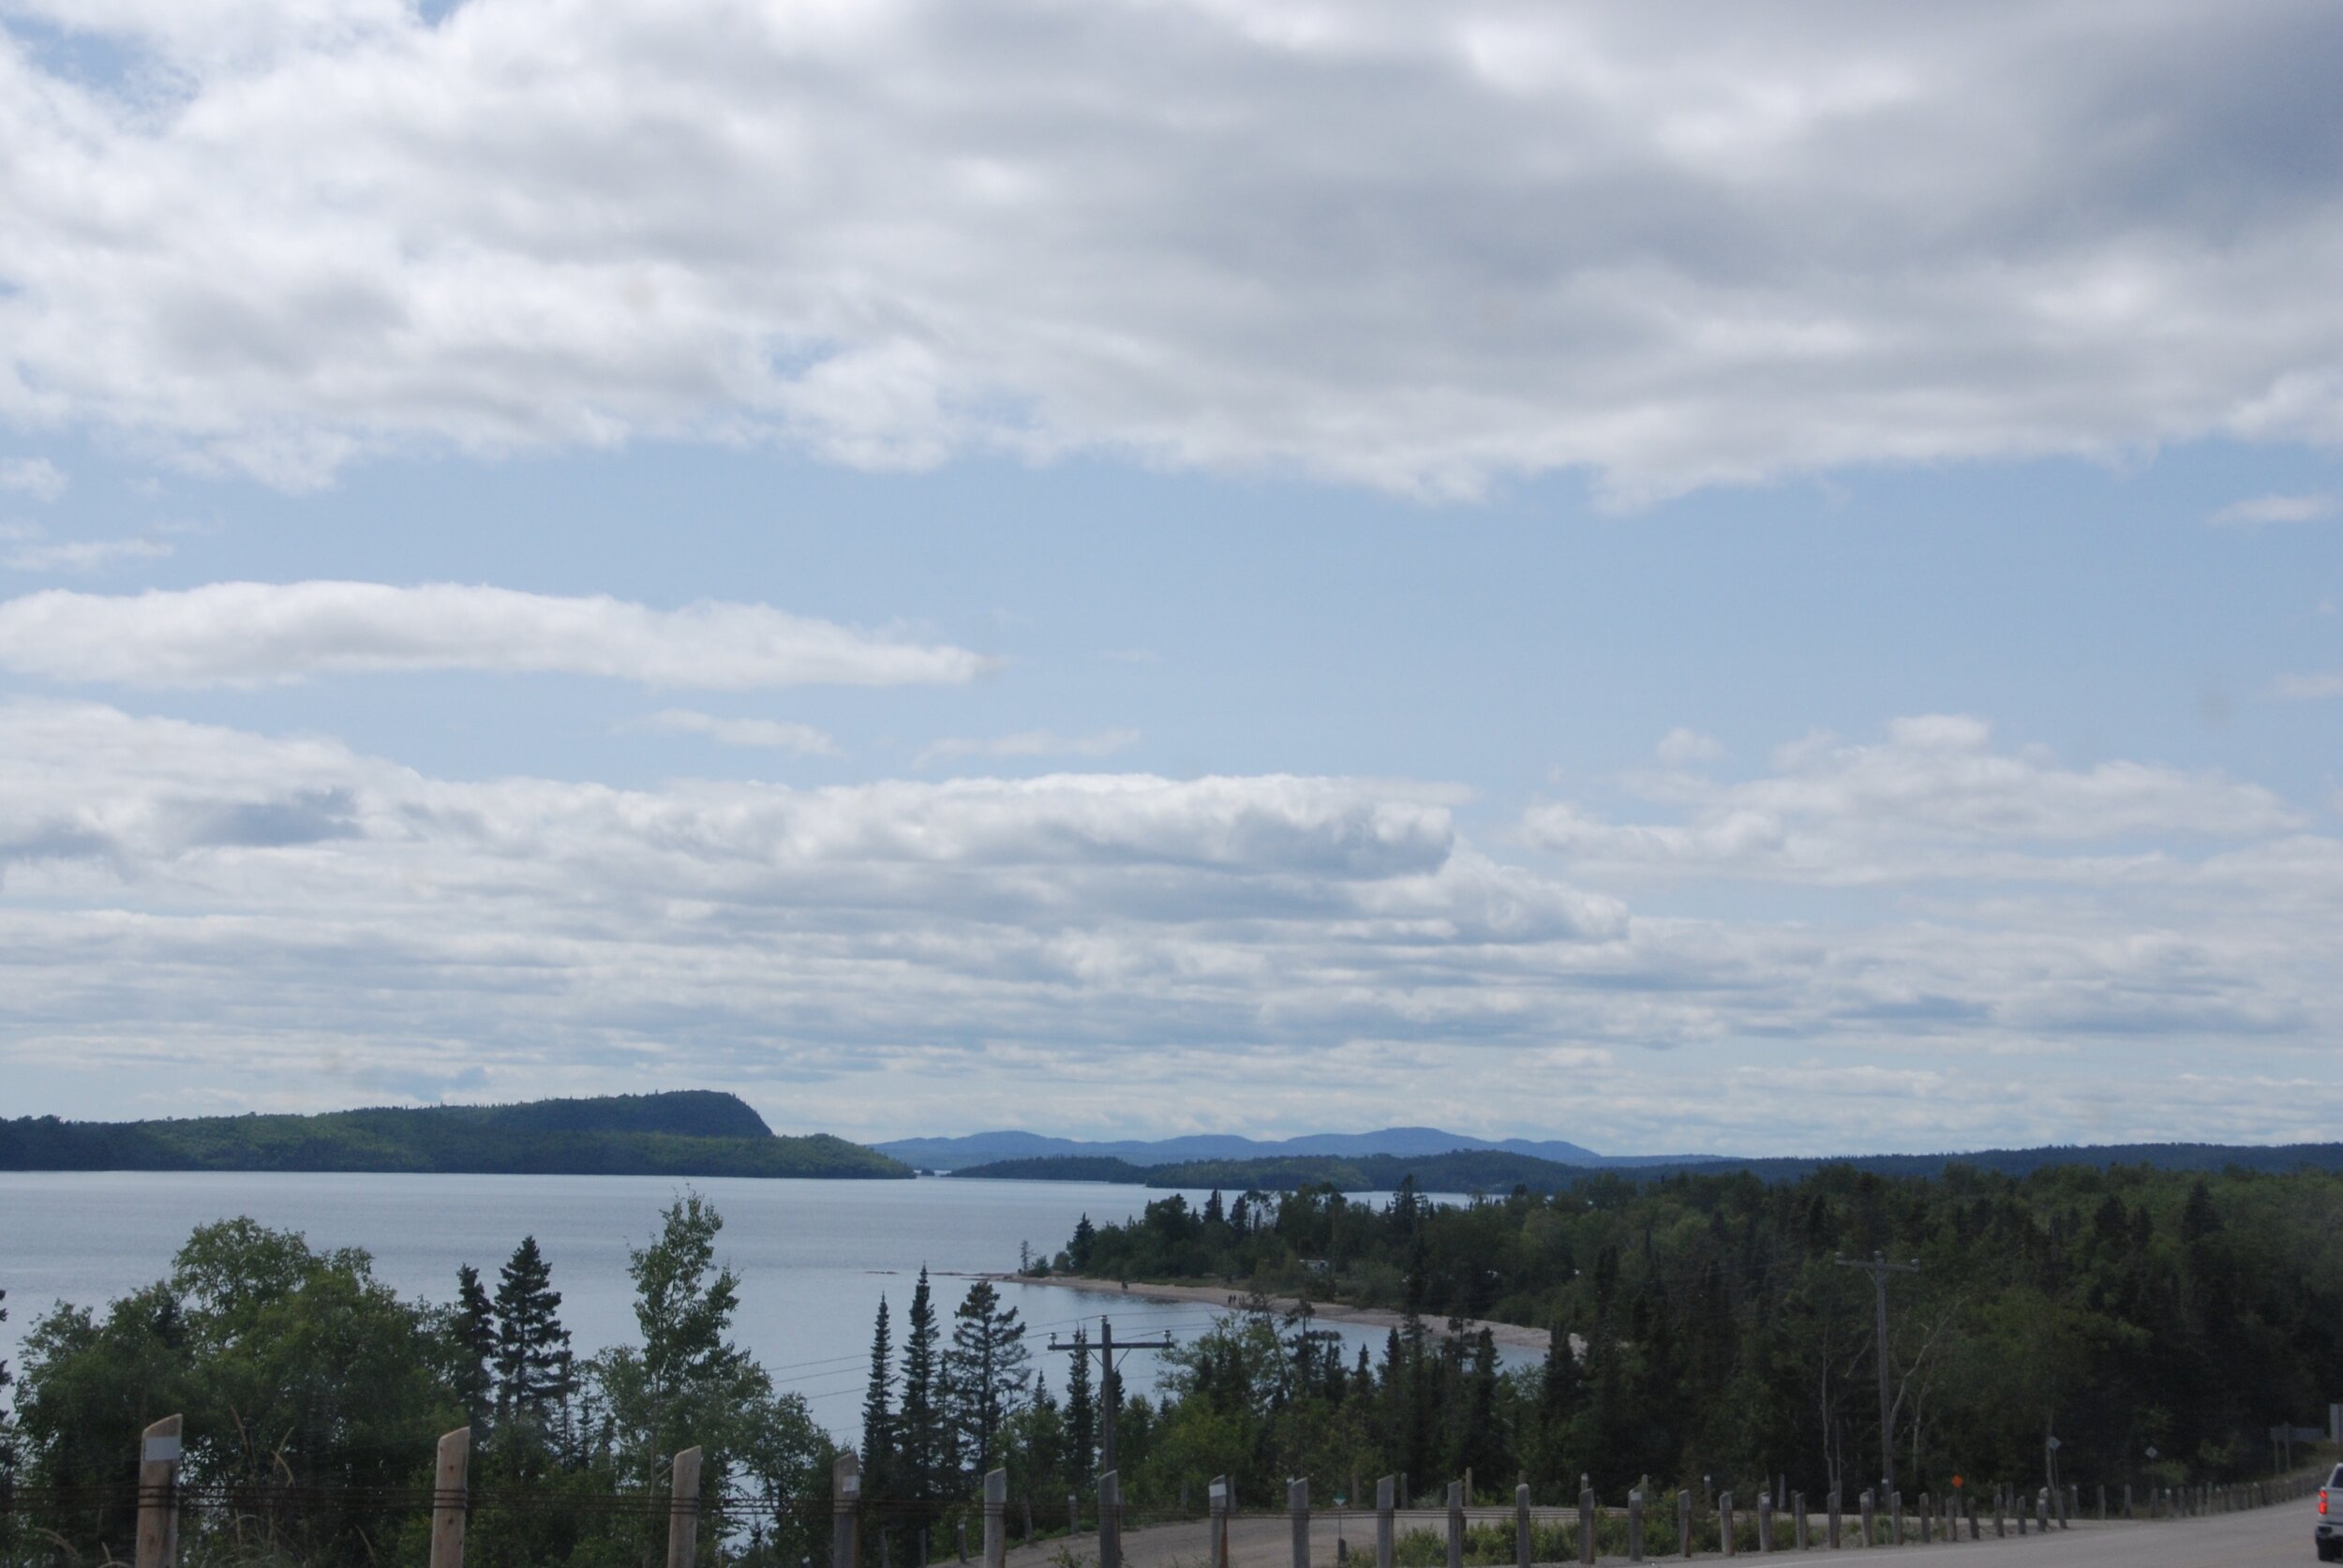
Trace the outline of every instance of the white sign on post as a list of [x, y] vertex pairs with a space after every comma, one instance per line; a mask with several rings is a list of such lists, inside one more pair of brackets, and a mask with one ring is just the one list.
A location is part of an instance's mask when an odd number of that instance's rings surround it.
[[177, 1435], [147, 1436], [142, 1441], [142, 1460], [148, 1463], [177, 1462], [182, 1456], [181, 1440]]
[[1209, 1495], [1213, 1501], [1225, 1501], [1228, 1491], [1226, 1482], [1215, 1481], [1209, 1486]]

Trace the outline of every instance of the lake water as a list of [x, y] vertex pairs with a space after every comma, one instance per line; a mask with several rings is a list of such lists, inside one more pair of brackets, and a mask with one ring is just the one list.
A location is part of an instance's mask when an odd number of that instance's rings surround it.
[[[474, 1264], [493, 1291], [497, 1270], [524, 1234], [535, 1234], [564, 1300], [560, 1313], [579, 1355], [635, 1338], [626, 1249], [643, 1244], [683, 1184], [663, 1177], [132, 1172], [0, 1172], [0, 1280], [10, 1320], [0, 1330], [9, 1362], [28, 1324], [59, 1299], [97, 1306], [164, 1277], [173, 1254], [195, 1225], [239, 1216], [304, 1233], [313, 1247], [363, 1247], [373, 1255], [377, 1277], [407, 1296], [451, 1300], [458, 1264]], [[972, 1274], [1014, 1269], [1022, 1245], [1054, 1255], [1085, 1212], [1096, 1224], [1125, 1218], [1162, 1193], [1126, 1186], [1050, 1182], [733, 1180], [693, 1181], [724, 1217], [719, 1253], [741, 1277], [735, 1336], [840, 1439], [857, 1438], [873, 1316], [882, 1293], [889, 1302], [898, 1348], [918, 1269], [928, 1266], [945, 1331]], [[1062, 1391], [1067, 1358], [1042, 1351], [1049, 1338], [1110, 1316], [1118, 1335], [1188, 1337], [1212, 1322], [1211, 1308], [1043, 1286], [1006, 1284], [999, 1289], [1034, 1334], [1035, 1364]], [[1144, 1353], [1126, 1365], [1129, 1387], [1153, 1385]], [[1350, 1345], [1381, 1344], [1383, 1330], [1343, 1329]]]

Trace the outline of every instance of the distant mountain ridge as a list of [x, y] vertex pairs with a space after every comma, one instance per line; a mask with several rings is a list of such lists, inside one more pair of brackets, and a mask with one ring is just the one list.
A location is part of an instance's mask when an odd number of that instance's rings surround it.
[[1011, 1129], [948, 1138], [911, 1138], [873, 1144], [878, 1152], [923, 1169], [954, 1170], [980, 1164], [1066, 1157], [1118, 1159], [1140, 1168], [1201, 1161], [1311, 1157], [1356, 1158], [1379, 1156], [1423, 1157], [1460, 1151], [1516, 1154], [1561, 1164], [1589, 1167], [1683, 1162], [1686, 1157], [1605, 1157], [1566, 1141], [1512, 1139], [1490, 1141], [1424, 1127], [1404, 1127], [1353, 1134], [1321, 1133], [1269, 1142], [1232, 1135], [1189, 1135], [1161, 1140], [1084, 1142]]
[[64, 1121], [52, 1116], [0, 1121], [0, 1171], [246, 1171], [873, 1178], [909, 1177], [910, 1167], [832, 1135], [776, 1136], [754, 1110], [734, 1095], [709, 1090], [499, 1104], [366, 1109], [309, 1115], [255, 1114], [114, 1123]]

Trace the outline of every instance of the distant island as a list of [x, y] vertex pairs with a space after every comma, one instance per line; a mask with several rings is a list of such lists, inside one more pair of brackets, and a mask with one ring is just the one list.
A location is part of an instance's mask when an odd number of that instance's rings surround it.
[[1745, 1173], [1767, 1183], [1799, 1181], [1828, 1167], [1847, 1167], [1888, 1177], [1929, 1177], [1956, 1165], [2017, 1177], [2050, 1167], [2147, 1167], [2165, 1171], [2212, 1172], [2233, 1169], [2277, 1173], [2305, 1170], [2343, 1172], [2343, 1143], [2273, 1145], [2145, 1143], [2093, 1146], [2061, 1145], [1942, 1154], [1606, 1161], [1597, 1166], [1567, 1163], [1486, 1147], [1425, 1155], [1311, 1156], [1241, 1159], [1180, 1160], [1142, 1164], [1113, 1157], [1077, 1155], [1007, 1159], [955, 1169], [948, 1173], [960, 1179], [1045, 1180], [1122, 1183], [1156, 1188], [1288, 1191], [1328, 1186], [1348, 1192], [1394, 1191], [1407, 1179], [1426, 1192], [1558, 1192], [1589, 1182], [1630, 1182], [1687, 1173], [1715, 1176]]
[[657, 1094], [552, 1099], [506, 1105], [365, 1109], [308, 1115], [254, 1114], [113, 1123], [64, 1121], [52, 1116], [0, 1121], [0, 1171], [222, 1171], [859, 1178], [910, 1178], [914, 1171], [902, 1161], [828, 1134], [776, 1136], [754, 1110], [732, 1093], [678, 1091]]
[[1260, 1140], [1233, 1134], [1191, 1134], [1158, 1140], [1086, 1142], [1018, 1130], [991, 1131], [954, 1137], [908, 1138], [873, 1144], [878, 1151], [923, 1169], [953, 1170], [1005, 1161], [1066, 1157], [1119, 1160], [1141, 1168], [1198, 1161], [1310, 1157], [1353, 1157], [1383, 1155], [1420, 1157], [1464, 1151], [1506, 1153], [1574, 1166], [1634, 1165], [1681, 1162], [1685, 1156], [1606, 1156], [1561, 1140], [1510, 1139], [1492, 1141], [1425, 1127], [1397, 1127], [1362, 1133], [1314, 1133], [1280, 1140]]

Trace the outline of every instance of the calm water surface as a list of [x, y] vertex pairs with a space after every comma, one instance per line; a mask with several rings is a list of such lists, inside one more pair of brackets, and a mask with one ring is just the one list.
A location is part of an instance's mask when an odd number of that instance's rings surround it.
[[[495, 1271], [525, 1234], [535, 1234], [564, 1299], [560, 1314], [580, 1354], [635, 1338], [626, 1250], [649, 1237], [660, 1212], [686, 1184], [662, 1177], [103, 1172], [0, 1172], [0, 1280], [10, 1320], [0, 1330], [8, 1361], [28, 1324], [58, 1300], [97, 1305], [160, 1278], [193, 1226], [237, 1215], [304, 1233], [313, 1247], [363, 1247], [373, 1255], [377, 1277], [404, 1295], [445, 1302], [454, 1296], [458, 1264], [478, 1266], [493, 1290]], [[873, 1315], [883, 1293], [891, 1305], [897, 1345], [918, 1267], [928, 1266], [946, 1328], [971, 1274], [1015, 1268], [1022, 1242], [1053, 1255], [1085, 1212], [1097, 1224], [1125, 1218], [1162, 1193], [1126, 1186], [1048, 1182], [732, 1180], [693, 1181], [725, 1218], [719, 1253], [741, 1276], [736, 1337], [842, 1438], [856, 1436]], [[1191, 1333], [1210, 1323], [1209, 1308], [1037, 1286], [1003, 1285], [1003, 1295], [1036, 1334], [1036, 1365], [1063, 1388], [1066, 1358], [1040, 1351], [1048, 1337], [1109, 1314], [1118, 1334]], [[1126, 1371], [1134, 1388], [1153, 1381], [1142, 1355]], [[1347, 1330], [1351, 1344], [1381, 1341], [1382, 1331]]]

